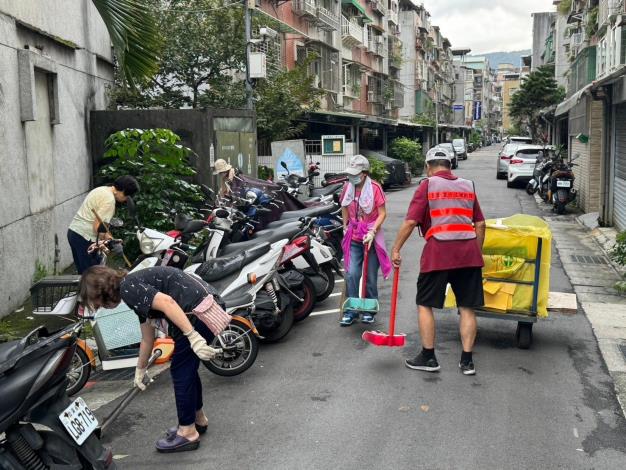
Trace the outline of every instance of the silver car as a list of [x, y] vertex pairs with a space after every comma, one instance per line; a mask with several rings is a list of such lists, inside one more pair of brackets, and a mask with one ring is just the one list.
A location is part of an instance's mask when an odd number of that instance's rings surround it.
[[468, 158], [467, 155], [467, 151], [466, 144], [464, 139], [452, 139], [452, 144], [457, 154], [457, 157], [462, 160], [466, 160]]
[[498, 155], [497, 164], [497, 179], [506, 179], [510, 160], [514, 156], [517, 149], [521, 144], [519, 143], [509, 143], [504, 146]]

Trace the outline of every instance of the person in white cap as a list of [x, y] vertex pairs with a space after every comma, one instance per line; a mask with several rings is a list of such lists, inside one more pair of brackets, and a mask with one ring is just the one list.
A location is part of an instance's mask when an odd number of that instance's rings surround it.
[[[340, 197], [344, 229], [344, 238], [342, 244], [344, 256], [344, 265], [346, 273], [346, 297], [359, 297], [359, 286], [363, 268], [365, 250], [368, 249], [367, 283], [365, 297], [378, 299], [377, 283], [378, 271], [380, 266], [386, 279], [392, 271], [391, 263], [385, 248], [382, 226], [386, 217], [385, 198], [384, 191], [379, 183], [371, 179], [369, 175], [370, 165], [366, 157], [359, 155], [351, 157], [349, 165], [344, 172], [349, 178]], [[345, 311], [340, 322], [340, 326], [350, 326], [359, 316], [359, 312]], [[361, 323], [374, 323], [374, 315], [365, 312], [361, 317]]]
[[476, 318], [474, 309], [484, 304], [482, 279], [482, 246], [485, 235], [485, 221], [476, 196], [473, 182], [456, 176], [450, 171], [453, 155], [442, 148], [433, 148], [426, 155], [427, 177], [418, 187], [410, 204], [406, 218], [399, 231], [392, 250], [392, 260], [395, 266], [400, 266], [401, 261], [400, 250], [417, 225], [426, 240], [421, 258], [417, 289], [418, 321], [422, 350], [415, 358], [406, 360], [405, 365], [411, 369], [432, 372], [440, 371], [440, 367], [435, 355], [435, 322], [432, 308], [443, 308], [448, 282], [455, 295], [459, 309], [462, 350], [459, 368], [464, 375], [475, 375], [472, 352], [477, 330]]
[[236, 174], [236, 170], [228, 163], [224, 159], [219, 159], [215, 161], [213, 174], [220, 179], [220, 186], [219, 195], [222, 197], [230, 193], [230, 186]]

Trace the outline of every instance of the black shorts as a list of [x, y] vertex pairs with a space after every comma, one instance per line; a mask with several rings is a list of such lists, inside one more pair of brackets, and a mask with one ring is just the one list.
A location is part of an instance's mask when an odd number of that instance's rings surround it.
[[436, 271], [424, 273], [420, 273], [417, 283], [417, 292], [416, 301], [418, 305], [436, 308], [443, 308], [445, 297], [447, 284], [449, 283], [455, 295], [458, 307], [476, 308], [484, 305], [484, 299], [482, 277], [482, 269], [477, 267], [465, 268], [443, 271]]

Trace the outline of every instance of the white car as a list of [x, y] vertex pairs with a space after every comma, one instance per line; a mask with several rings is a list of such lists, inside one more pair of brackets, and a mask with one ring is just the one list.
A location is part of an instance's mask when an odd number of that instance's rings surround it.
[[515, 151], [515, 155], [508, 161], [507, 187], [511, 188], [521, 184], [525, 184], [532, 179], [535, 166], [537, 159], [543, 159], [549, 152], [554, 151], [554, 146], [526, 145], [519, 145]]
[[508, 144], [505, 144], [498, 156], [497, 165], [497, 179], [506, 179], [507, 177], [509, 162], [514, 156], [516, 151], [520, 144], [518, 143], [512, 143]]
[[468, 156], [467, 155], [467, 151], [466, 144], [464, 139], [452, 139], [452, 144], [457, 155], [459, 159], [463, 160], [467, 160]]
[[513, 143], [526, 144], [531, 145], [532, 143], [532, 139], [531, 137], [523, 136], [509, 136], [507, 139], [507, 143]]

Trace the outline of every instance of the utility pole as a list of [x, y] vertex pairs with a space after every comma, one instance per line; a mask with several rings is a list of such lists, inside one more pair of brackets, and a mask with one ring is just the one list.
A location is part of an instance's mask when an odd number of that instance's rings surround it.
[[[249, 4], [249, 0], [243, 0], [244, 14], [245, 35], [246, 61], [245, 81], [246, 99], [246, 108], [250, 110], [254, 110], [253, 95], [253, 90], [250, 75], [250, 61], [251, 31], [251, 16]], [[252, 3], [254, 6], [254, 1]]]

